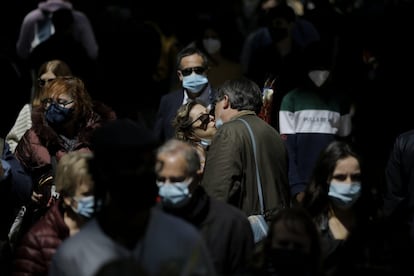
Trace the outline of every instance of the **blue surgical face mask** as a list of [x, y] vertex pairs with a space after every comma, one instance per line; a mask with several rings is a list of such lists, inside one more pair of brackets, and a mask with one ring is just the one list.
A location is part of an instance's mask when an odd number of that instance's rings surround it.
[[221, 118], [217, 118], [215, 121], [215, 125], [217, 129], [221, 127], [223, 124], [223, 122]]
[[73, 109], [63, 107], [55, 103], [51, 103], [45, 113], [45, 117], [48, 123], [52, 125], [54, 125], [61, 124], [66, 122], [71, 118], [72, 112]]
[[[222, 119], [221, 118], [222, 110], [215, 109], [215, 125], [216, 129], [219, 129], [223, 124], [224, 123]], [[217, 104], [216, 102], [216, 106], [217, 108]]]
[[84, 197], [72, 198], [73, 200], [77, 202], [77, 206], [76, 210], [72, 205], [72, 209], [78, 214], [84, 217], [88, 218], [92, 217], [92, 216], [94, 212], [94, 196], [88, 196]]
[[211, 139], [202, 138], [201, 140], [200, 138], [200, 145], [204, 148], [206, 148], [211, 145]]
[[163, 204], [169, 207], [179, 207], [185, 205], [189, 200], [191, 196], [189, 190], [189, 186], [193, 179], [189, 179], [189, 180], [181, 182], [166, 183], [161, 181], [156, 181], [159, 188], [159, 195], [162, 199]]
[[361, 183], [359, 182], [345, 183], [331, 181], [328, 194], [332, 200], [333, 204], [338, 207], [344, 209], [350, 208], [356, 201], [360, 197], [361, 193]]
[[206, 85], [208, 82], [208, 80], [206, 76], [197, 74], [193, 72], [192, 74], [183, 77], [183, 87], [193, 93], [197, 93], [201, 91]]

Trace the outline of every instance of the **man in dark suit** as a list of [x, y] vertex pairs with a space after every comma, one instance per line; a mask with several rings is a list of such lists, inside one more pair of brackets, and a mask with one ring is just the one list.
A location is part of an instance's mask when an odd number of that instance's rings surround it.
[[207, 77], [208, 67], [208, 59], [204, 53], [198, 49], [193, 47], [186, 47], [179, 52], [177, 56], [177, 74], [182, 86], [182, 88], [167, 94], [161, 98], [154, 126], [154, 133], [159, 141], [165, 141], [170, 138], [174, 137], [174, 130], [172, 123], [179, 107], [189, 101], [197, 98], [202, 101], [211, 108], [215, 98], [215, 91], [210, 85]]

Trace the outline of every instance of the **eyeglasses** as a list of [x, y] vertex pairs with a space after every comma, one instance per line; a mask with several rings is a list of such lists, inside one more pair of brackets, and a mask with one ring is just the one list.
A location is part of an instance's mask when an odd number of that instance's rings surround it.
[[43, 105], [47, 108], [52, 104], [56, 104], [61, 107], [65, 108], [68, 105], [74, 102], [74, 100], [67, 101], [59, 99], [56, 101], [50, 98], [46, 98], [41, 101]]
[[201, 125], [198, 127], [205, 130], [206, 129], [208, 124], [211, 120], [210, 119], [210, 114], [208, 113], [206, 113], [199, 116], [199, 117], [190, 123], [190, 126], [192, 126], [195, 122], [199, 120], [201, 121]]
[[38, 85], [41, 87], [45, 86], [45, 84], [55, 79], [56, 78], [47, 79], [43, 79], [39, 78], [38, 81]]
[[187, 76], [191, 74], [193, 73], [191, 72], [194, 72], [199, 75], [204, 73], [207, 69], [207, 68], [200, 66], [198, 67], [194, 67], [182, 69], [180, 70], [183, 76]]

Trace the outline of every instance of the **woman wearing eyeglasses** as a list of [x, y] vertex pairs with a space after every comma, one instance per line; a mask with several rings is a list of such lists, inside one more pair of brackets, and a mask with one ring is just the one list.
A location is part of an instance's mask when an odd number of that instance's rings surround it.
[[88, 93], [82, 80], [76, 77], [57, 77], [45, 83], [41, 98], [41, 104], [33, 108], [32, 115], [33, 126], [23, 135], [16, 148], [15, 155], [26, 171], [30, 173], [33, 183], [32, 199], [27, 203], [29, 212], [28, 226], [35, 222], [54, 201], [54, 195], [53, 191], [55, 166], [62, 156], [69, 152], [75, 151], [92, 152], [90, 138], [94, 130], [103, 124], [116, 118], [116, 114], [112, 109], [100, 102], [93, 101]]
[[173, 125], [175, 129], [175, 133], [176, 138], [186, 141], [193, 145], [199, 154], [201, 163], [201, 167], [202, 171], [204, 168], [206, 153], [213, 137], [217, 130], [215, 126], [214, 116], [210, 114], [209, 110], [202, 101], [196, 99], [190, 101], [183, 105], [178, 109], [177, 114], [173, 121]]
[[42, 95], [43, 87], [48, 81], [52, 80], [58, 76], [71, 76], [72, 72], [70, 68], [64, 61], [55, 59], [43, 63], [39, 68], [36, 80], [33, 84], [31, 102], [24, 105], [19, 113], [13, 126], [10, 130], [6, 137], [6, 141], [10, 146], [10, 150], [14, 153], [17, 144], [28, 128], [29, 129], [32, 125], [32, 121], [31, 116], [32, 108], [40, 105]]

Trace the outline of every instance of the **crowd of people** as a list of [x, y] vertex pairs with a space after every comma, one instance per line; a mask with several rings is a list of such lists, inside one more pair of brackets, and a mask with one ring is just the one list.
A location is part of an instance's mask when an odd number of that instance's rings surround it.
[[[339, 276], [355, 273], [382, 275], [400, 275], [409, 270], [414, 253], [414, 161], [413, 124], [407, 93], [410, 76], [403, 65], [414, 60], [409, 41], [404, 40], [414, 1], [385, 1], [381, 4], [367, 1], [291, 0], [258, 0], [212, 1], [204, 6], [195, 6], [191, 15], [182, 11], [188, 3], [158, 3], [175, 12], [163, 19], [152, 4], [102, 3], [97, 7], [72, 0], [44, 0], [27, 7], [1, 51], [1, 76], [7, 81], [18, 80], [8, 100], [0, 130], [0, 192], [3, 199], [0, 205], [0, 275], [100, 276], [108, 275]], [[261, 224], [253, 224], [252, 216], [262, 218]], [[384, 34], [393, 35], [393, 41], [383, 41]], [[256, 239], [257, 226], [264, 235]]]

